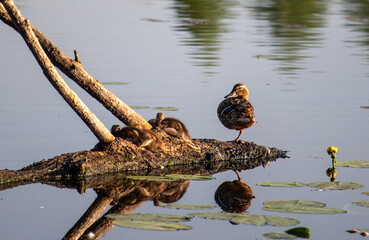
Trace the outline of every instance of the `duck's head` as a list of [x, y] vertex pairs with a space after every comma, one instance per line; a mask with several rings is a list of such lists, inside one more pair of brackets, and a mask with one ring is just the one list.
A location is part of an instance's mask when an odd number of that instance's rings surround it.
[[156, 118], [157, 121], [160, 122], [163, 120], [165, 119], [163, 118], [165, 118], [163, 113], [159, 112], [158, 111]]
[[247, 88], [245, 84], [239, 83], [237, 83], [233, 88], [231, 92], [227, 95], [224, 97], [227, 98], [236, 97], [241, 99], [245, 99], [248, 100], [249, 94], [248, 88]]

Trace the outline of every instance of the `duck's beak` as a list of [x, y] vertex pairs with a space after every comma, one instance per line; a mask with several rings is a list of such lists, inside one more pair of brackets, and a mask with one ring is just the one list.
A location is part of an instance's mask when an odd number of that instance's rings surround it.
[[232, 92], [225, 96], [224, 98], [228, 98], [235, 97], [238, 95], [236, 93], [232, 91]]

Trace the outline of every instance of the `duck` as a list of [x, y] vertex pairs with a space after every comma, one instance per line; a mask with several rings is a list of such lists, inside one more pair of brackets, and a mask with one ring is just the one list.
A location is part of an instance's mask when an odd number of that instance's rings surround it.
[[238, 142], [241, 135], [244, 129], [250, 128], [256, 122], [254, 113], [254, 109], [252, 105], [248, 100], [249, 96], [249, 92], [247, 86], [241, 83], [237, 83], [229, 94], [224, 97], [225, 98], [219, 105], [217, 109], [217, 114], [220, 121], [226, 128], [231, 129], [237, 130], [240, 132], [234, 142]]
[[165, 151], [165, 146], [163, 142], [157, 134], [156, 134], [151, 130], [143, 129], [139, 129], [132, 127], [126, 127], [120, 128], [120, 126], [118, 125], [113, 125], [111, 129], [113, 136], [122, 138], [132, 142], [138, 146], [139, 147], [144, 147], [152, 152]]
[[152, 119], [148, 121], [152, 126], [154, 128], [160, 129], [164, 130], [167, 134], [177, 138], [186, 142], [190, 142], [192, 141], [190, 137], [189, 133], [184, 123], [177, 119], [173, 118], [169, 118], [165, 117], [163, 113], [159, 112], [156, 116], [156, 119]]

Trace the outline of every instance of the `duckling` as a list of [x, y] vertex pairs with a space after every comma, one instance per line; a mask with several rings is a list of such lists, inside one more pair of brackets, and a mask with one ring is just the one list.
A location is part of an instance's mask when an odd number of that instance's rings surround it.
[[244, 129], [251, 127], [255, 122], [256, 124], [254, 113], [254, 108], [248, 100], [249, 92], [245, 84], [237, 83], [229, 94], [225, 96], [226, 99], [221, 102], [218, 107], [217, 112], [218, 117], [220, 121], [226, 128], [238, 130], [239, 134], [234, 142], [238, 141]]
[[119, 125], [115, 124], [111, 127], [111, 132], [114, 137], [117, 137], [119, 135], [120, 127]]
[[165, 149], [163, 141], [152, 131], [151, 130], [132, 128], [134, 127], [125, 127], [121, 129], [119, 125], [113, 125], [111, 130], [112, 134], [116, 137], [120, 137], [127, 140], [131, 141], [139, 147], [144, 147], [153, 152], [156, 152], [160, 150], [164, 151]]
[[166, 118], [163, 113], [159, 112], [160, 113], [157, 113], [156, 119], [152, 119], [148, 121], [152, 126], [154, 128], [158, 128], [164, 130], [167, 134], [175, 137], [187, 142], [191, 142], [192, 141], [189, 135], [189, 133], [187, 129], [183, 123], [179, 120], [174, 118]]

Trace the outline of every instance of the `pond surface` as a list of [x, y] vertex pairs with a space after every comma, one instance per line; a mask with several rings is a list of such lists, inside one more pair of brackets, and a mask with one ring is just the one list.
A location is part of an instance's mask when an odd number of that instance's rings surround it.
[[[270, 181], [329, 182], [325, 171], [332, 163], [325, 149], [331, 145], [338, 147], [337, 161], [369, 160], [369, 110], [364, 107], [369, 105], [369, 2], [360, 0], [298, 1], [238, 1], [188, 0], [88, 1], [22, 0], [16, 2], [23, 15], [65, 53], [72, 58], [74, 49], [78, 50], [84, 68], [101, 82], [125, 82], [125, 85], [106, 86], [130, 106], [151, 106], [137, 111], [146, 119], [154, 118], [157, 111], [152, 107], [174, 107], [180, 110], [164, 112], [168, 116], [179, 118], [186, 124], [193, 138], [213, 138], [226, 141], [235, 139], [237, 131], [225, 129], [217, 119], [216, 110], [219, 103], [237, 82], [245, 83], [250, 91], [250, 102], [254, 105], [257, 124], [245, 131], [241, 139], [263, 145], [288, 150], [289, 159], [280, 159], [265, 168], [261, 167], [241, 172], [240, 176], [251, 188], [255, 196], [247, 212], [253, 214], [276, 215], [299, 219], [300, 225], [311, 229], [311, 239], [359, 239], [360, 235], [345, 233], [350, 228], [369, 229], [369, 209], [353, 205], [352, 201], [369, 201], [361, 192], [369, 191], [369, 169], [338, 168], [336, 181], [361, 183], [364, 187], [358, 190], [320, 191], [308, 187], [294, 188], [272, 188], [257, 186], [256, 183]], [[96, 138], [56, 92], [44, 76], [19, 34], [1, 22], [0, 27], [0, 77], [2, 86], [0, 90], [0, 169], [18, 169], [37, 161], [65, 153], [92, 148], [97, 142]], [[95, 191], [89, 188], [84, 195], [75, 190], [58, 188], [40, 184], [33, 184], [0, 191], [0, 239], [61, 239], [97, 197]], [[137, 230], [115, 227], [105, 234], [104, 239], [223, 239], [231, 237], [238, 239], [263, 239], [263, 233], [284, 231], [292, 227], [233, 225], [228, 222], [195, 218], [188, 223], [193, 229], [188, 231], [166, 232]], [[347, 210], [346, 214], [301, 214], [269, 212], [262, 209], [263, 202], [284, 199], [318, 201], [326, 203], [327, 207]], [[214, 194], [218, 186], [225, 181], [232, 181], [237, 178], [233, 171], [214, 174], [215, 179], [208, 181], [192, 181], [183, 197], [175, 203], [215, 205]], [[67, 82], [108, 128], [119, 121], [65, 77]], [[146, 201], [134, 212], [149, 213], [187, 214], [189, 210], [174, 210], [155, 207], [151, 201]]]

